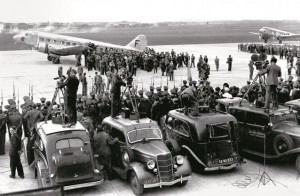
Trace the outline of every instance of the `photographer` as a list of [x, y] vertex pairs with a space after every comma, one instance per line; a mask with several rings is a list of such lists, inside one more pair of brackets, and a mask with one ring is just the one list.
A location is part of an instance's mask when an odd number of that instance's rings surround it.
[[77, 120], [76, 104], [78, 85], [79, 87], [79, 81], [77, 77], [76, 76], [76, 71], [72, 69], [71, 69], [67, 71], [68, 77], [66, 81], [58, 85], [58, 88], [62, 88], [66, 87], [66, 89], [64, 95], [65, 100], [64, 98], [66, 108], [66, 112], [69, 120], [70, 126], [76, 124]]
[[111, 116], [114, 118], [118, 115], [120, 106], [121, 87], [122, 86], [126, 86], [125, 82], [123, 82], [121, 76], [125, 75], [124, 74], [124, 72], [120, 72], [115, 74], [112, 79], [111, 96], [112, 100], [111, 111]]

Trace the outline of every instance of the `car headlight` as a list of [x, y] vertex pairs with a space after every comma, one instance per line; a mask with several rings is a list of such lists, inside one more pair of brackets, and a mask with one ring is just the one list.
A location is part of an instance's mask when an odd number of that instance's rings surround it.
[[149, 160], [147, 163], [147, 164], [148, 169], [152, 169], [151, 170], [155, 168], [155, 162], [153, 160]]
[[176, 158], [176, 162], [178, 165], [182, 165], [184, 161], [184, 160], [183, 156], [180, 155], [176, 156], [175, 160]]

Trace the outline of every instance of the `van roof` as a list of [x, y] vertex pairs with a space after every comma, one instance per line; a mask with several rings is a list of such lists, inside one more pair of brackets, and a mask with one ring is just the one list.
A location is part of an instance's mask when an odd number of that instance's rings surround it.
[[77, 122], [75, 126], [69, 127], [65, 127], [61, 124], [55, 124], [50, 120], [48, 120], [46, 124], [44, 121], [38, 123], [37, 126], [38, 130], [41, 126], [42, 128], [42, 129], [46, 135], [50, 135], [50, 134], [62, 132], [67, 131], [77, 130], [81, 130], [85, 131], [85, 128], [80, 124], [82, 123]]

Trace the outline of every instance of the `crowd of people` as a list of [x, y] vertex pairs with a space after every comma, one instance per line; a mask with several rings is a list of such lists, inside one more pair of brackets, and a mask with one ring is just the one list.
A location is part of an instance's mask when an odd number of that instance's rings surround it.
[[[93, 87], [88, 93], [86, 74], [83, 70], [82, 66], [78, 64], [77, 70], [71, 69], [67, 71], [67, 77], [63, 76], [61, 66], [59, 69], [59, 79], [57, 89], [63, 91], [65, 100], [63, 103], [52, 102], [43, 97], [38, 102], [34, 103], [31, 97], [25, 96], [19, 110], [15, 100], [10, 98], [7, 105], [0, 109], [0, 155], [5, 154], [5, 136], [8, 129], [11, 146], [10, 150], [11, 164], [11, 173], [10, 177], [15, 178], [15, 170], [17, 169], [19, 177], [25, 178], [20, 159], [21, 147], [21, 138], [27, 137], [31, 144], [34, 140], [35, 127], [37, 123], [44, 120], [56, 120], [62, 118], [66, 119], [67, 126], [71, 126], [79, 122], [88, 130], [92, 141], [94, 141], [94, 136], [101, 125], [103, 119], [109, 116], [117, 119], [120, 113], [136, 114], [141, 118], [150, 118], [160, 124], [160, 119], [171, 110], [183, 107], [186, 114], [190, 112], [193, 115], [199, 115], [198, 107], [202, 105], [216, 110], [217, 104], [216, 100], [220, 98], [245, 97], [250, 102], [255, 102], [263, 107], [269, 108], [272, 101], [274, 107], [278, 107], [277, 103], [281, 104], [293, 99], [300, 99], [300, 76], [294, 83], [291, 75], [285, 82], [281, 77], [281, 71], [276, 64], [277, 59], [273, 56], [270, 64], [258, 73], [262, 79], [264, 74], [267, 74], [266, 82], [259, 80], [252, 83], [249, 80], [242, 88], [226, 83], [222, 86], [213, 88], [209, 82], [210, 69], [207, 56], [200, 56], [196, 65], [194, 55], [189, 56], [186, 52], [176, 55], [174, 51], [162, 53], [157, 53], [150, 49], [150, 52], [141, 54], [137, 53], [125, 53], [101, 52], [98, 54], [94, 51], [90, 52], [96, 54], [96, 57], [100, 59], [99, 63], [90, 64], [88, 54], [86, 66], [88, 70], [95, 69], [95, 75], [93, 81]], [[193, 67], [198, 66], [199, 76], [199, 81], [187, 80], [183, 80], [181, 84], [170, 89], [166, 86], [161, 85], [157, 86], [152, 85], [148, 87], [137, 89], [132, 83], [132, 78], [137, 72], [133, 70], [137, 68], [147, 71], [152, 71], [160, 67], [165, 66], [170, 70], [175, 70], [179, 67], [190, 65]], [[228, 56], [227, 63], [232, 65], [232, 57]], [[219, 60], [216, 56], [215, 63], [218, 71]], [[78, 86], [82, 84], [82, 93], [78, 93]], [[102, 77], [105, 73], [107, 77], [106, 85]], [[122, 93], [121, 86], [128, 89]], [[171, 81], [173, 76], [168, 73]]]

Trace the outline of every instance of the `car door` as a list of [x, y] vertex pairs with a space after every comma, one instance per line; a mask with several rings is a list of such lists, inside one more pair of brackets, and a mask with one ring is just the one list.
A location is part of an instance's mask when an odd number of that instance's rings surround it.
[[247, 142], [245, 122], [245, 111], [243, 110], [232, 108], [230, 110], [229, 108], [229, 113], [235, 117], [238, 123], [238, 131], [237, 138], [239, 138], [241, 146], [244, 146]]
[[247, 111], [246, 114], [246, 120], [245, 124], [246, 128], [246, 136], [249, 143], [249, 149], [251, 149], [259, 152], [263, 152], [264, 148], [264, 139], [266, 135], [266, 131], [265, 129], [269, 122], [269, 119], [267, 114], [254, 112], [252, 111]]
[[113, 127], [111, 127], [110, 134], [112, 140], [116, 138], [118, 138], [119, 141], [112, 146], [112, 154], [114, 157], [115, 158], [113, 163], [117, 165], [119, 167], [123, 167], [121, 159], [121, 148], [122, 146], [126, 146], [126, 142], [124, 133], [118, 129]]

